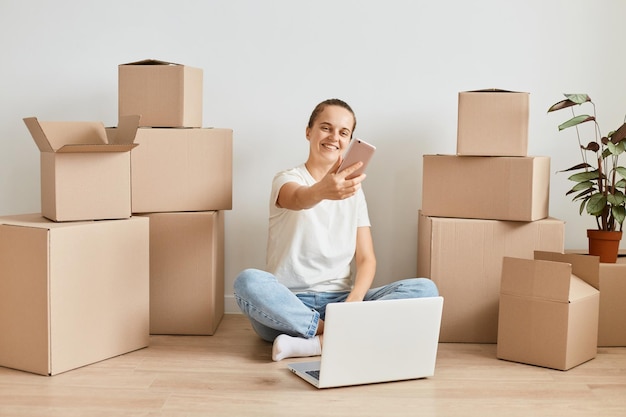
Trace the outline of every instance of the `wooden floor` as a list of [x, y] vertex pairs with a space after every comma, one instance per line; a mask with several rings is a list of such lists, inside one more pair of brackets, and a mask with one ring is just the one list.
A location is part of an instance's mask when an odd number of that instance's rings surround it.
[[257, 338], [242, 315], [226, 315], [215, 336], [152, 336], [150, 347], [55, 376], [45, 377], [0, 367], [0, 417], [38, 416], [88, 417], [145, 416], [378, 416], [531, 416], [535, 417], [626, 416], [626, 348], [600, 348], [596, 359], [565, 372], [498, 360], [495, 356], [496, 345], [458, 344], [440, 344], [435, 376], [426, 379], [333, 389], [317, 390], [288, 371], [285, 362], [273, 363], [270, 356], [271, 346]]

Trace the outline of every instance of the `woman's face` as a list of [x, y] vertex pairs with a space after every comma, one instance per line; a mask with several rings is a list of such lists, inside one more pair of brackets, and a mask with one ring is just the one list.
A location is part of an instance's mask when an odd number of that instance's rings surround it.
[[321, 162], [334, 163], [345, 150], [349, 143], [351, 137], [354, 124], [354, 117], [350, 111], [340, 106], [329, 105], [318, 115], [311, 127], [307, 127], [306, 132], [306, 136], [310, 143], [310, 155]]

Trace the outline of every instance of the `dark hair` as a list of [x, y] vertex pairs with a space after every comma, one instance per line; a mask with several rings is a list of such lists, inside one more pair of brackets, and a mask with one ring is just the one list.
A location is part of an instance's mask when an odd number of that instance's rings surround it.
[[352, 132], [356, 129], [356, 117], [354, 112], [348, 104], [342, 100], [334, 98], [323, 101], [316, 106], [313, 111], [311, 115], [308, 123], [308, 127], [312, 128], [314, 123], [316, 119], [323, 110], [328, 106], [338, 106], [343, 108], [347, 110], [352, 114], [354, 121]]

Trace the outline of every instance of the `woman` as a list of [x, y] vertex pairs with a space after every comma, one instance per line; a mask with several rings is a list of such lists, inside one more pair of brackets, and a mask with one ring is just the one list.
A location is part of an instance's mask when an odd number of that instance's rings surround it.
[[[320, 354], [324, 327], [325, 308], [327, 303], [438, 296], [438, 291], [434, 283], [425, 277], [402, 280], [371, 290], [375, 274], [376, 262], [366, 201], [361, 186], [365, 173], [353, 179], [345, 179], [362, 165], [361, 161], [337, 173], [342, 156], [350, 141], [356, 126], [356, 117], [348, 104], [338, 99], [329, 99], [317, 105], [311, 115], [305, 133], [309, 146], [309, 156], [305, 163], [277, 174], [272, 183], [266, 270], [247, 269], [240, 273], [234, 284], [236, 302], [261, 338], [273, 342], [272, 359], [278, 361], [288, 357], [316, 356]], [[355, 273], [351, 274], [351, 263], [355, 260]]]

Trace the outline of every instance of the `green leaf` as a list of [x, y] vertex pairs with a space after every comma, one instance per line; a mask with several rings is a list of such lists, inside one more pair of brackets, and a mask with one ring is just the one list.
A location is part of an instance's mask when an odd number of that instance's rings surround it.
[[613, 194], [608, 194], [607, 197], [607, 201], [613, 206], [618, 206], [623, 204], [625, 200], [624, 195], [624, 194], [619, 191], [617, 191]]
[[626, 178], [626, 168], [621, 166], [619, 166], [615, 168], [616, 172], [623, 178]]
[[615, 220], [616, 220], [621, 226], [626, 216], [626, 208], [623, 206], [613, 206], [612, 209], [612, 213]]
[[607, 198], [602, 194], [598, 193], [593, 195], [589, 200], [587, 206], [587, 212], [592, 215], [599, 216], [603, 211], [607, 204]]
[[616, 145], [609, 141], [608, 143], [607, 141], [607, 147], [612, 155], [618, 155], [625, 151], [623, 146], [620, 146], [620, 144]]
[[590, 181], [584, 181], [576, 184], [566, 195], [577, 191], [586, 190], [592, 188], [594, 185], [594, 183]]
[[586, 94], [564, 94], [567, 99], [577, 104], [581, 104], [588, 101], [591, 101], [590, 97]]
[[571, 127], [590, 121], [594, 121], [595, 117], [587, 115], [581, 115], [574, 117], [571, 119], [558, 126], [558, 130], [560, 131], [565, 129]]
[[574, 174], [569, 177], [568, 176], [568, 180], [578, 182], [580, 182], [592, 180], [596, 180], [599, 178], [599, 174], [597, 170], [593, 170], [595, 171], [588, 171]]
[[585, 209], [585, 206], [588, 200], [589, 199], [583, 199], [581, 203], [579, 209], [579, 215], [582, 215]]

